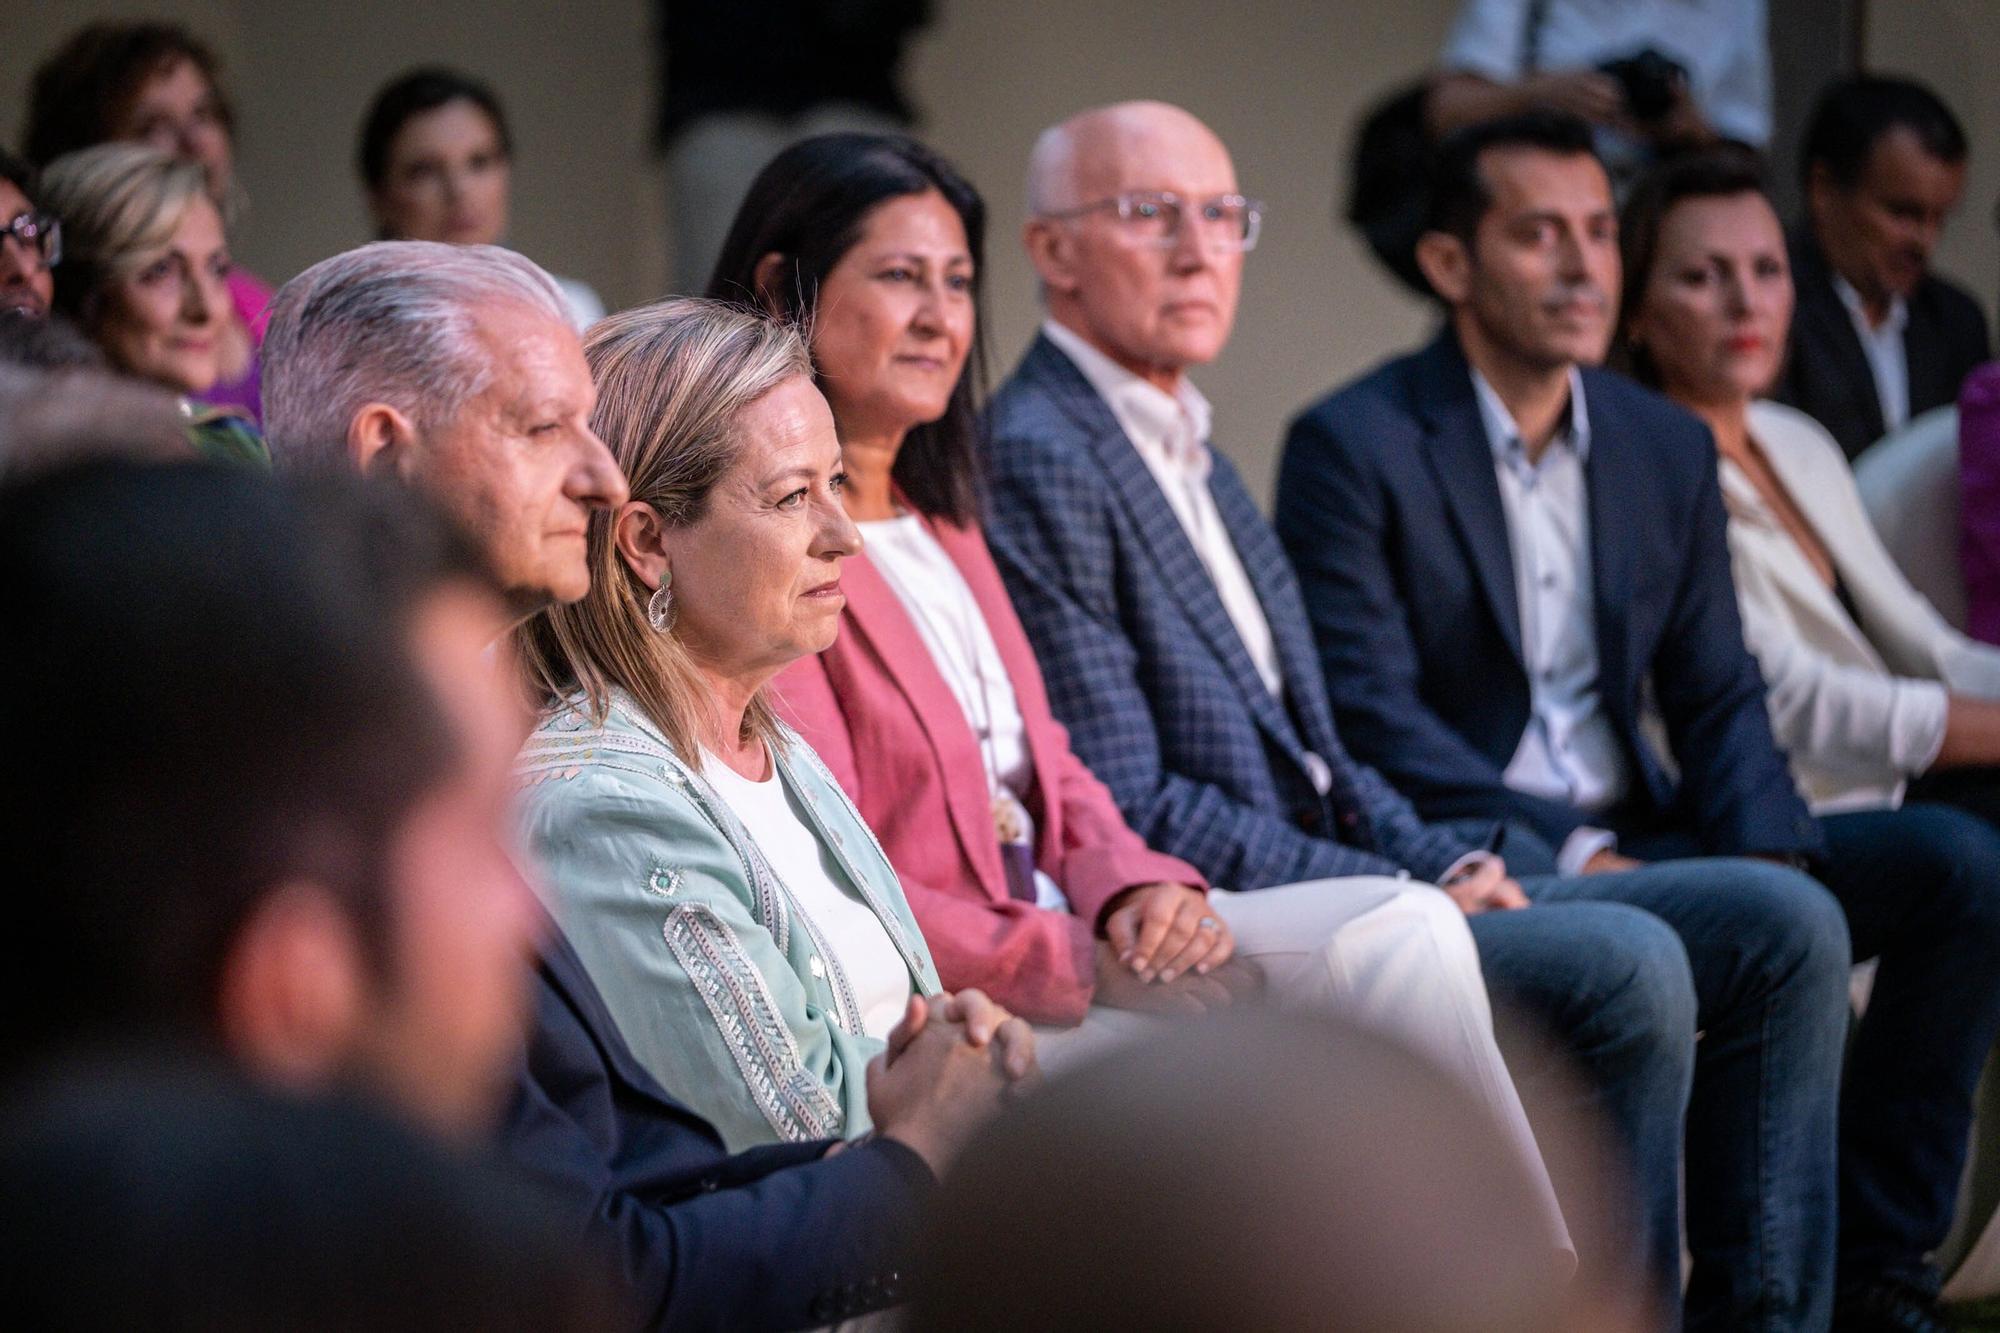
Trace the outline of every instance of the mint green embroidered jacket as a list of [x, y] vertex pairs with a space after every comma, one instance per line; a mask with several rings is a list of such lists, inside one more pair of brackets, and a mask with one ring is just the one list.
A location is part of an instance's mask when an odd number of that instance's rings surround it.
[[[715, 1124], [733, 1152], [761, 1143], [854, 1135], [868, 1128], [866, 1065], [883, 1045], [866, 1035], [848, 977], [735, 815], [696, 770], [683, 763], [622, 692], [599, 727], [580, 698], [555, 708], [531, 737], [520, 760], [526, 834], [541, 866], [543, 898], [599, 990], [628, 1047], [665, 1088]], [[857, 811], [806, 743], [788, 731], [775, 749], [777, 770], [837, 865], [842, 886], [874, 910], [906, 963], [918, 994], [941, 989], [934, 966], [893, 871]]]

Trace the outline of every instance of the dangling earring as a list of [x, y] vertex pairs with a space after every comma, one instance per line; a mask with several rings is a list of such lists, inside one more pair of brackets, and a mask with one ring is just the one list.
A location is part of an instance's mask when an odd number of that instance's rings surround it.
[[674, 613], [670, 571], [663, 571], [660, 583], [647, 602], [646, 613], [648, 622], [656, 632], [667, 633], [673, 624]]

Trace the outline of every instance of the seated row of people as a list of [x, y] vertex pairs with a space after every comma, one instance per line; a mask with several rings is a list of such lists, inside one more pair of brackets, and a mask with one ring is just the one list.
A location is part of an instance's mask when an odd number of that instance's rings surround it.
[[[1035, 1037], [975, 982], [1081, 1051], [1127, 1023], [1104, 1011], [1216, 1009], [1252, 982], [1283, 1004], [1353, 1013], [1418, 1045], [1473, 1090], [1524, 1162], [1536, 1155], [1478, 983], [1537, 1020], [1578, 1063], [1633, 1167], [1640, 1217], [1575, 1239], [1593, 1271], [1643, 1263], [1663, 1309], [1679, 1303], [1680, 1171], [1686, 1138], [1689, 1323], [1921, 1327], [1936, 1282], [1924, 1259], [1949, 1220], [1976, 1069], [2000, 1022], [1992, 828], [1952, 810], [1813, 819], [1773, 741], [1730, 581], [1715, 446], [1695, 419], [1591, 365], [1608, 343], [1621, 282], [1609, 187], [1580, 125], [1541, 115], [1467, 131], [1448, 147], [1423, 262], [1452, 316], [1442, 339], [1301, 419], [1288, 452], [1279, 518], [1305, 586], [1227, 462], [1208, 447], [1210, 409], [1185, 372], [1221, 353], [1260, 216], [1216, 136], [1177, 108], [1132, 103], [1077, 116], [1036, 144], [1026, 238], [1048, 305], [1044, 331], [973, 433], [982, 206], [948, 164], [896, 137], [832, 136], [782, 154], [744, 206], [711, 290], [761, 313], [696, 302], [649, 307], [601, 324], [580, 347], [553, 282], [504, 250], [385, 242], [318, 264], [279, 293], [265, 349], [265, 404], [277, 461], [394, 474], [433, 494], [477, 537], [517, 616], [543, 719], [520, 764], [554, 918], [509, 1146], [624, 1256], [644, 1310], [720, 1301], [752, 1323], [894, 1300], [893, 1277], [827, 1303], [826, 1285], [895, 1253], [911, 1193], [977, 1114], [1032, 1071]], [[1847, 963], [1880, 952], [1884, 972], [1840, 1103]], [[695, 1277], [674, 1248], [706, 1221], [744, 1256]], [[799, 1222], [857, 1211], [854, 1247], [812, 1249]], [[1540, 1212], [1552, 1249], [1568, 1244], [1544, 1176]], [[754, 1265], [783, 1256], [797, 1281], [759, 1287]], [[873, 1119], [880, 1138], [830, 1154]]]
[[[1948, 1223], [1972, 1080], [2000, 1016], [1986, 964], [1998, 934], [1979, 870], [1992, 830], [1944, 812], [1859, 821], [1831, 858], [1774, 744], [1730, 589], [1714, 448], [1694, 421], [1618, 380], [1573, 369], [1602, 356], [1620, 283], [1609, 189], [1580, 130], [1548, 117], [1500, 124], [1457, 139], [1425, 254], [1454, 326], [1436, 349], [1377, 378], [1392, 389], [1422, 371], [1431, 443], [1410, 442], [1371, 382], [1327, 417], [1365, 452], [1331, 485], [1302, 467], [1281, 489], [1309, 600], [1227, 464], [1206, 449], [1207, 408], [1182, 373], [1222, 350], [1257, 218], [1215, 136], [1178, 110], [1139, 104], [1083, 115], [1037, 145], [1029, 238], [1050, 322], [988, 414], [987, 564], [951, 436], [976, 329], [977, 198], [930, 156], [892, 139], [819, 140], [780, 158], [745, 212], [714, 290], [811, 322], [811, 357], [774, 347], [758, 375], [727, 363], [721, 311], [651, 308], [602, 325], [563, 393], [529, 394], [475, 446], [470, 403], [446, 403], [433, 423], [302, 374], [324, 320], [344, 347], [366, 323], [332, 260], [281, 297], [271, 339], [273, 440], [301, 439], [436, 486], [485, 531], [532, 526], [495, 546], [503, 579], [551, 602], [526, 631], [553, 710], [529, 753], [530, 817], [557, 915], [625, 1043], [741, 1143], [858, 1128], [868, 1104], [856, 1076], [911, 991], [935, 985], [938, 943], [945, 986], [979, 977], [1071, 1021], [1126, 994], [1202, 1007], [1225, 1001], [1235, 899], [1207, 885], [1320, 896], [1317, 950], [1332, 959], [1399, 873], [1444, 882], [1470, 923], [1416, 913], [1431, 948], [1470, 925], [1490, 987], [1549, 1026], [1612, 1115], [1642, 1187], [1644, 1252], [1661, 1302], [1678, 1295], [1679, 1171], [1686, 1129], [1691, 1321], [1824, 1320], [1838, 1279], [1844, 1316], [1930, 1298], [1924, 1256]], [[1453, 782], [1495, 801], [1416, 810], [1341, 746], [1311, 622], [1328, 586], [1371, 588], [1365, 608], [1421, 633], [1414, 647], [1369, 652], [1371, 704], [1429, 675], [1486, 681], [1448, 696], [1465, 717], [1513, 678]], [[618, 471], [590, 451], [527, 484], [568, 503], [492, 504], [494, 434], [584, 436], [591, 376]], [[1865, 955], [1889, 954], [1858, 1058], [1896, 1066], [1849, 1082], [1844, 1138], [1835, 1136], [1850, 938], [1846, 901]], [[1672, 859], [1676, 817], [1697, 851], [1815, 859], [1840, 901], [1798, 870], [1735, 859], [1643, 866], [1613, 849], [1611, 807], [1630, 850]], [[1305, 984], [1420, 1033], [1420, 1004], [1308, 966]], [[776, 698], [834, 758], [830, 775], [772, 719], [761, 686], [790, 665]], [[815, 214], [851, 215], [839, 249], [771, 203], [805, 185]], [[1331, 528], [1386, 514], [1396, 541], [1330, 558]], [[1519, 598], [1506, 546], [1514, 527], [1555, 577]], [[1651, 675], [1681, 773], [1641, 731], [1640, 679]], [[515, 328], [488, 347], [501, 362], [560, 329], [544, 303], [539, 335]], [[1511, 1113], [1484, 1038], [1460, 1062]], [[1892, 899], [1912, 846], [1928, 858], [1927, 894]], [[286, 384], [319, 419], [293, 435], [277, 405]], [[1450, 579], [1459, 530], [1498, 540]], [[1482, 747], [1526, 755], [1520, 796]], [[928, 865], [906, 909], [889, 865]], [[417, 442], [465, 435], [457, 471]], [[878, 526], [880, 559], [858, 554], [854, 517]], [[1504, 645], [1533, 619], [1532, 660]], [[839, 618], [854, 631], [814, 664]], [[431, 259], [374, 251], [392, 271]], [[1926, 1032], [1946, 1009], [1976, 1019]], [[1340, 617], [1380, 641], [1382, 620]], [[585, 504], [615, 512], [585, 533]]]

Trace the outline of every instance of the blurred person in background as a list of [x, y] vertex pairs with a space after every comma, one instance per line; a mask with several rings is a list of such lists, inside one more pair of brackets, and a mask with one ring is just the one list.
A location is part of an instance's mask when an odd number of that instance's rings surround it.
[[1772, 78], [1764, 0], [1465, 0], [1441, 53], [1424, 108], [1435, 139], [1463, 126], [1536, 108], [1552, 108], [1579, 116], [1592, 125], [1615, 180], [1624, 181], [1653, 159], [1723, 138], [1762, 148], [1772, 136]]
[[[285, 487], [227, 465], [95, 461], [27, 476], [0, 498], [0, 537], [12, 575], [0, 600], [0, 700], [12, 735], [7, 788], [36, 796], [10, 805], [0, 839], [23, 893], [5, 974], [4, 1046], [10, 1065], [72, 1050], [167, 1041], [211, 1046], [268, 1083], [307, 1092], [343, 1088], [370, 1094], [431, 1133], [472, 1142], [497, 1120], [526, 1013], [526, 959], [538, 932], [532, 897], [509, 857], [510, 765], [526, 722], [513, 681], [485, 650], [506, 619], [475, 555], [405, 496], [347, 482]], [[404, 597], [396, 581], [422, 572], [422, 595]]]
[[[199, 165], [224, 224], [233, 228], [241, 219], [245, 197], [235, 174], [235, 115], [221, 78], [221, 65], [211, 48], [179, 24], [143, 21], [94, 23], [80, 30], [36, 68], [31, 87], [23, 139], [24, 154], [34, 166], [45, 169], [58, 157], [111, 140], [142, 143]], [[218, 379], [196, 396], [210, 406], [240, 410], [254, 422], [259, 419], [257, 349], [272, 288], [245, 268], [233, 266], [225, 280], [228, 297]]]
[[661, 82], [657, 133], [667, 170], [673, 293], [700, 293], [718, 257], [730, 224], [752, 180], [776, 152], [800, 138], [841, 130], [888, 132], [909, 127], [916, 114], [901, 84], [904, 48], [932, 17], [932, 0], [653, 0]]
[[52, 213], [36, 206], [35, 172], [26, 162], [0, 147], [0, 312], [20, 312], [37, 319], [47, 315], [53, 300], [53, 270], [61, 257], [61, 226]]
[[1769, 396], [1806, 413], [1832, 434], [1849, 460], [1926, 409], [1956, 402], [1966, 374], [1991, 355], [1986, 316], [1970, 293], [1930, 269], [1933, 253], [1962, 196], [1970, 152], [1958, 118], [1932, 90], [1907, 79], [1857, 74], [1822, 92], [1805, 130], [1800, 160], [1807, 215], [1790, 240], [1790, 268], [1797, 300], [1783, 369]]
[[[487, 84], [445, 67], [424, 67], [399, 76], [376, 93], [363, 120], [356, 159], [378, 239], [498, 245], [504, 241], [510, 216], [513, 140], [499, 99]], [[604, 303], [586, 283], [555, 276], [579, 332], [604, 315]]]
[[53, 327], [45, 321], [19, 321], [0, 315], [0, 478], [74, 461], [79, 457], [105, 455], [170, 460], [196, 458], [176, 398], [157, 386], [104, 372], [97, 363], [65, 360], [66, 349], [42, 346]]
[[258, 466], [268, 465], [269, 455], [253, 421], [234, 409], [196, 406], [195, 398], [215, 386], [226, 362], [233, 316], [226, 284], [232, 264], [220, 215], [198, 166], [140, 144], [106, 143], [56, 159], [43, 173], [42, 192], [49, 209], [63, 219], [64, 260], [56, 286], [54, 310], [98, 344], [115, 370], [161, 385], [183, 397], [190, 437], [208, 456]]

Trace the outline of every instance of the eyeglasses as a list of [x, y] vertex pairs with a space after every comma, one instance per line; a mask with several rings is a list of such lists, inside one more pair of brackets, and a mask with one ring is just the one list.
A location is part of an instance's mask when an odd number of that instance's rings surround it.
[[1261, 227], [1263, 202], [1237, 194], [1219, 195], [1201, 202], [1188, 201], [1169, 191], [1132, 191], [1069, 209], [1043, 215], [1054, 220], [1074, 219], [1096, 211], [1113, 210], [1127, 235], [1144, 244], [1168, 249], [1178, 244], [1184, 222], [1192, 216], [1204, 247], [1214, 251], [1245, 252], [1254, 249]]
[[0, 226], [0, 237], [10, 237], [24, 249], [39, 257], [44, 268], [52, 268], [60, 261], [62, 253], [60, 223], [56, 217], [46, 212], [27, 212], [16, 216], [9, 222]]

